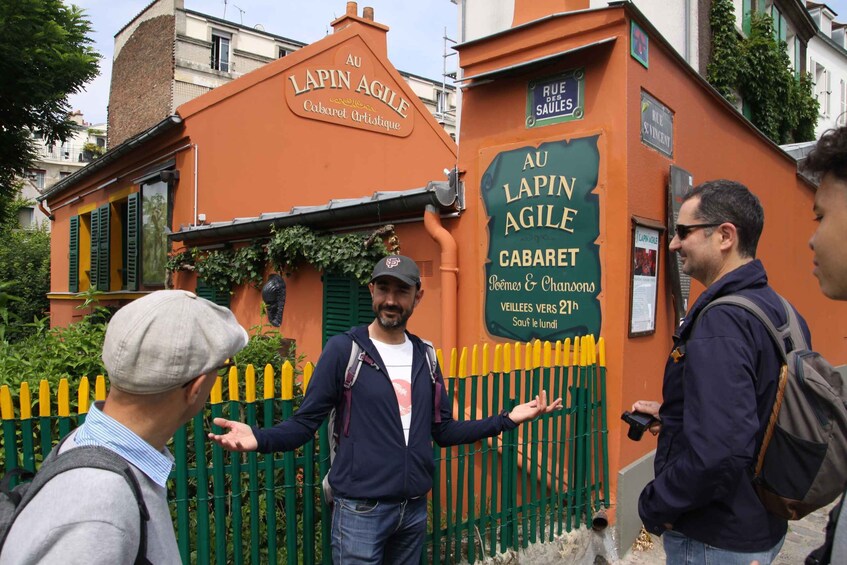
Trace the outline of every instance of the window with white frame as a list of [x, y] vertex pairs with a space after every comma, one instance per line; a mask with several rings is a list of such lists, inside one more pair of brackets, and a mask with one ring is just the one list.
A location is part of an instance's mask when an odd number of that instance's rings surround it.
[[278, 47], [278, 58], [281, 58], [287, 56], [289, 52], [283, 47]]
[[837, 126], [844, 126], [847, 121], [847, 83], [843, 78], [840, 82], [840, 109], [839, 114], [837, 118]]
[[21, 229], [30, 229], [35, 227], [34, 207], [22, 207], [18, 209], [18, 217], [19, 225]]
[[213, 30], [212, 34], [211, 69], [227, 72], [231, 72], [230, 57], [230, 51], [231, 35], [225, 32]]
[[32, 169], [28, 171], [28, 176], [33, 185], [38, 189], [41, 190], [45, 188], [46, 171], [38, 169]]
[[449, 108], [448, 105], [448, 97], [446, 92], [436, 88], [435, 93], [436, 112], [443, 114], [447, 112]]

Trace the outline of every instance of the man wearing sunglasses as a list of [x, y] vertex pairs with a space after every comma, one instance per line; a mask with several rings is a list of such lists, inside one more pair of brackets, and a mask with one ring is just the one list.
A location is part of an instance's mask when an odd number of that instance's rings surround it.
[[[654, 467], [655, 477], [640, 494], [639, 513], [647, 530], [663, 537], [668, 564], [749, 564], [755, 560], [764, 565], [771, 563], [782, 546], [788, 522], [766, 511], [752, 485], [754, 458], [760, 446], [776, 394], [781, 358], [764, 325], [745, 309], [724, 303], [699, 314], [713, 299], [732, 294], [742, 295], [755, 302], [779, 327], [788, 321], [779, 297], [769, 285], [763, 264], [755, 256], [765, 217], [759, 200], [744, 185], [726, 179], [701, 183], [685, 196], [669, 250], [678, 254], [684, 272], [706, 287], [674, 334], [674, 346], [666, 364], [663, 386], [663, 402], [637, 401], [632, 409], [652, 414], [661, 420]], [[800, 319], [807, 341], [811, 343], [807, 325]]]

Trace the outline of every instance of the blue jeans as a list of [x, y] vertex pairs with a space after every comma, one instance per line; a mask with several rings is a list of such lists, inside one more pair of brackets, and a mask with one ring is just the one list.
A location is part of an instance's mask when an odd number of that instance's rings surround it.
[[421, 552], [426, 533], [427, 517], [427, 497], [423, 496], [418, 498], [396, 503], [364, 499], [346, 499], [335, 496], [332, 515], [332, 562], [338, 565], [359, 564], [419, 564], [421, 557]]
[[665, 549], [667, 565], [748, 565], [756, 559], [761, 565], [770, 565], [780, 551], [784, 541], [784, 537], [771, 549], [759, 552], [737, 552], [718, 548], [695, 540], [671, 529], [662, 534]]

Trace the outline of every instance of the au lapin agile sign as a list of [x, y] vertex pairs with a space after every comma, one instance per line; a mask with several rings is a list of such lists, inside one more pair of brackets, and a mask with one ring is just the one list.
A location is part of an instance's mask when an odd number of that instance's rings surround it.
[[349, 40], [333, 51], [323, 52], [293, 68], [287, 77], [285, 93], [286, 101], [290, 109], [300, 117], [401, 137], [409, 136], [414, 126], [414, 110], [410, 101], [379, 60], [358, 40]]
[[599, 235], [599, 198], [593, 191], [597, 184], [599, 167], [598, 136], [558, 141], [498, 153], [482, 177], [482, 195], [489, 221], [489, 248], [485, 276], [485, 322], [488, 332], [496, 336], [522, 341], [535, 339], [556, 340], [589, 333], [600, 334], [601, 317], [598, 297], [600, 290], [600, 271], [599, 250], [596, 241]]

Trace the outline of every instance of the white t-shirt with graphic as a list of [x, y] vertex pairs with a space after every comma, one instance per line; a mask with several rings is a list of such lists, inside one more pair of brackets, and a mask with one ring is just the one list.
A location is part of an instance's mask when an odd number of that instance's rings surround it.
[[413, 356], [413, 347], [411, 341], [406, 337], [404, 344], [387, 344], [371, 338], [377, 350], [385, 365], [385, 369], [393, 385], [397, 397], [400, 416], [406, 443], [408, 445], [412, 408], [412, 393], [411, 380]]

